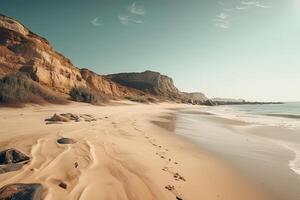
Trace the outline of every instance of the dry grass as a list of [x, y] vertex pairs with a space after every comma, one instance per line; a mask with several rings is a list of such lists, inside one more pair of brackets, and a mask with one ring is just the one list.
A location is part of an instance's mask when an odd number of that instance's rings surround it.
[[126, 96], [125, 98], [128, 100], [135, 102], [142, 103], [157, 103], [158, 101], [156, 98], [148, 96]]
[[6, 76], [0, 79], [0, 106], [20, 107], [25, 106], [23, 105], [27, 103], [42, 104], [46, 103], [61, 104], [65, 104], [68, 102], [64, 98], [43, 87], [36, 82], [31, 79], [26, 73], [16, 72], [18, 73], [13, 73]]
[[103, 96], [98, 93], [87, 88], [81, 87], [76, 87], [72, 89], [69, 94], [71, 98], [71, 100], [79, 102], [92, 103], [90, 104], [100, 105], [109, 101], [108, 100], [105, 96]]

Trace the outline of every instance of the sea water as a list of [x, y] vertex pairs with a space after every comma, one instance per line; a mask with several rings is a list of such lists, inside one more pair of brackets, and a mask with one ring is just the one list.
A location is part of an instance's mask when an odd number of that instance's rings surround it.
[[[250, 123], [256, 125], [279, 127], [289, 129], [294, 131], [294, 133], [299, 134], [299, 136], [294, 136], [300, 138], [300, 102], [289, 102], [282, 104], [273, 104], [251, 105], [229, 105], [201, 108], [201, 110], [215, 115], [220, 117], [242, 121]], [[284, 148], [289, 151], [293, 152], [294, 156], [289, 162], [288, 165], [291, 170], [300, 176], [300, 143], [296, 141], [281, 140], [275, 139], [269, 139], [274, 143]], [[187, 114], [185, 117], [189, 117]]]
[[210, 108], [206, 108], [207, 111], [214, 114], [228, 118], [241, 120], [247, 122], [259, 124], [264, 125], [279, 126], [291, 129], [300, 130], [300, 102], [289, 102], [282, 104], [269, 104], [247, 105], [221, 106], [212, 107]]
[[[197, 107], [183, 111], [178, 114], [177, 121], [176, 133], [180, 135], [188, 138], [197, 143], [200, 147], [224, 158], [229, 161], [233, 165], [250, 176], [256, 177], [258, 185], [262, 181], [269, 189], [271, 194], [277, 195], [276, 199], [282, 199], [289, 200], [300, 199], [300, 193], [299, 189], [300, 185], [300, 102], [289, 102], [291, 103], [268, 105], [231, 105], [207, 107]], [[211, 113], [218, 117], [237, 120], [247, 122], [246, 129], [242, 127], [236, 129], [218, 122], [218, 120], [213, 120], [214, 116], [206, 115], [204, 113]], [[267, 133], [267, 137], [245, 132], [248, 128], [271, 127], [271, 129], [266, 128], [264, 133]], [[284, 183], [288, 183], [289, 187], [284, 187]], [[257, 176], [257, 174], [263, 174], [263, 176]]]
[[[272, 104], [250, 105], [221, 106], [210, 108], [209, 112], [225, 117], [241, 120], [247, 122], [254, 123], [262, 125], [277, 126], [299, 131], [299, 138], [300, 136], [300, 102], [289, 102], [282, 104]], [[294, 159], [290, 160], [288, 164], [291, 170], [300, 175], [300, 144], [292, 142], [281, 141], [277, 140], [272, 141], [291, 151], [295, 154]]]

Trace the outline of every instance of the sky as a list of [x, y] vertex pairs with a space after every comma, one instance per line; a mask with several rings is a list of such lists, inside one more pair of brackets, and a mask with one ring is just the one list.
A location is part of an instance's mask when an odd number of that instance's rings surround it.
[[190, 92], [204, 92], [208, 97], [241, 98], [251, 101], [300, 101], [300, 0], [135, 0], [24, 0], [0, 0], [0, 13], [10, 16], [20, 21], [34, 32], [48, 39], [56, 50], [72, 60], [73, 64], [81, 68], [89, 68], [100, 74], [106, 74], [124, 72], [141, 72], [147, 70], [157, 71], [172, 77], [176, 85], [180, 90]]

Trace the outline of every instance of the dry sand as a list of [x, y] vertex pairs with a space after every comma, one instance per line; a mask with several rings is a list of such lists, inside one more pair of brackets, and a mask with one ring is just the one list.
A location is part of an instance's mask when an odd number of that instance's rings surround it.
[[[15, 148], [27, 154], [32, 158], [31, 162], [18, 171], [0, 174], [0, 187], [12, 183], [41, 183], [44, 187], [43, 200], [73, 200], [77, 199], [88, 200], [146, 200], [175, 199], [194, 200], [258, 200], [266, 199], [238, 174], [224, 163], [180, 137], [176, 136], [172, 132], [176, 118], [171, 116], [176, 110], [188, 106], [176, 104], [165, 104], [145, 105], [139, 104], [104, 106], [102, 107], [76, 103], [70, 105], [58, 106], [29, 106], [20, 109], [0, 108], [0, 150]], [[46, 125], [45, 120], [55, 113], [91, 114], [95, 117], [97, 121], [87, 122], [83, 121]], [[75, 139], [77, 143], [64, 145], [56, 143], [58, 138], [65, 137]], [[68, 185], [66, 189], [58, 186], [62, 182]]]

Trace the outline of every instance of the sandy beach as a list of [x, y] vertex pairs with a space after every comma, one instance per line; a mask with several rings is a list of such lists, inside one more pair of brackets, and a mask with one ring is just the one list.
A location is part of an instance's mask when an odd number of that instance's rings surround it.
[[[146, 105], [126, 102], [126, 104], [103, 106], [94, 106], [86, 104], [75, 103], [61, 106], [54, 105], [44, 106], [28, 106], [24, 108], [0, 108], [0, 150], [14, 148], [19, 150], [31, 157], [31, 161], [20, 170], [12, 172], [0, 174], [0, 187], [13, 183], [41, 183], [43, 187], [43, 200], [75, 199], [92, 200], [96, 199], [137, 200], [181, 199], [188, 200], [258, 200], [267, 199], [261, 191], [253, 184], [249, 182], [234, 169], [216, 157], [180, 136], [174, 134], [174, 124], [176, 120], [174, 113], [179, 109], [190, 107], [189, 105], [164, 103]], [[64, 122], [57, 124], [46, 124], [45, 119], [56, 113], [88, 114], [94, 117], [95, 121]], [[77, 142], [73, 144], [58, 144], [57, 140], [63, 137], [70, 138]], [[63, 182], [67, 187], [63, 188], [58, 185]]]

